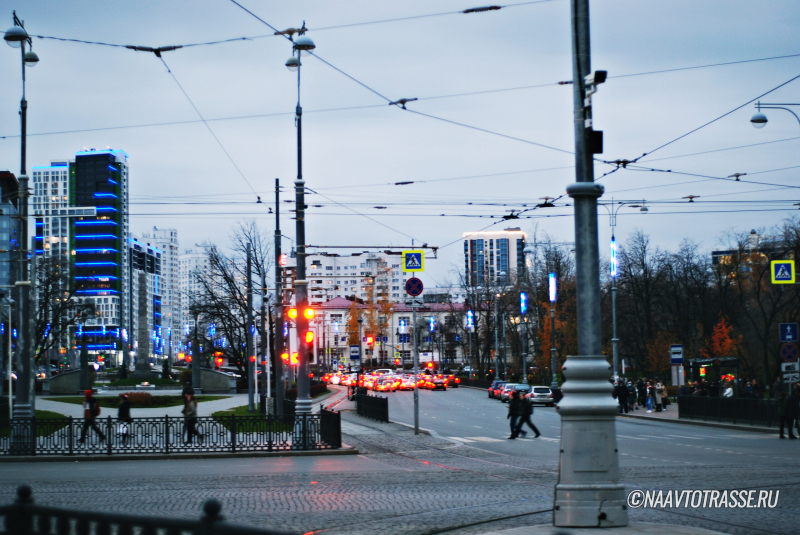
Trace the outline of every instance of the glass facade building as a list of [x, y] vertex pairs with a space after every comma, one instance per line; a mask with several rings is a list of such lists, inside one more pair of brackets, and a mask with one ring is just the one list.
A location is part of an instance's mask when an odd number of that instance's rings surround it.
[[524, 251], [526, 235], [518, 228], [509, 228], [502, 231], [482, 232], [468, 232], [463, 234], [466, 284], [473, 287], [495, 284], [510, 284], [515, 274], [524, 273], [525, 266]]

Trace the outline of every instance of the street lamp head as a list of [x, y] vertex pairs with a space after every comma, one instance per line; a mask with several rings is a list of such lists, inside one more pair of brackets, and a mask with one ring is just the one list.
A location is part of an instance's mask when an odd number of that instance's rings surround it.
[[300, 63], [298, 58], [294, 56], [291, 56], [291, 57], [287, 59], [285, 65], [291, 72], [295, 72], [298, 70]]
[[33, 67], [37, 65], [39, 61], [39, 58], [37, 54], [31, 50], [24, 53], [24, 60], [26, 67]]
[[759, 112], [752, 116], [750, 121], [752, 125], [756, 128], [763, 128], [767, 124], [768, 120], [765, 114]]
[[14, 26], [5, 32], [4, 38], [8, 45], [14, 48], [18, 48], [22, 46], [22, 44], [28, 37], [28, 35], [24, 28], [18, 26]]
[[310, 52], [316, 48], [316, 47], [312, 39], [304, 35], [299, 37], [294, 43], [294, 49], [299, 51], [303, 56], [307, 56]]

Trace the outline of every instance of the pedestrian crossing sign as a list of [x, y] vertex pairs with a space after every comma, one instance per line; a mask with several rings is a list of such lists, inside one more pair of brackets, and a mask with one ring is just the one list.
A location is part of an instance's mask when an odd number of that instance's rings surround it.
[[795, 284], [795, 264], [794, 260], [773, 260], [771, 263], [771, 279], [773, 284]]
[[402, 252], [403, 260], [403, 272], [419, 272], [424, 271], [424, 250], [407, 250]]

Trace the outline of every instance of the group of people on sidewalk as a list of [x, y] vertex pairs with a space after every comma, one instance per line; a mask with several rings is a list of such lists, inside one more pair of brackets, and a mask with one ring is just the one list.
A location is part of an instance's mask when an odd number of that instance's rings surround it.
[[[101, 413], [100, 403], [93, 395], [92, 390], [85, 390], [83, 406], [84, 414], [84, 420], [81, 435], [77, 443], [82, 445], [85, 441], [88, 430], [93, 429], [100, 437], [101, 443], [107, 443], [108, 438], [97, 424], [97, 418]], [[184, 390], [183, 394], [184, 402], [182, 413], [184, 417], [186, 436], [185, 443], [191, 444], [194, 436], [198, 437], [200, 443], [203, 443], [204, 435], [197, 430], [197, 421], [198, 417], [197, 404], [194, 394], [191, 390]], [[131, 406], [128, 394], [120, 394], [120, 404], [118, 408], [117, 422], [118, 430], [123, 445], [126, 445], [130, 434], [130, 428], [133, 421], [131, 415]]]
[[660, 412], [665, 409], [670, 402], [667, 393], [666, 386], [657, 378], [652, 379], [640, 378], [634, 386], [632, 379], [625, 381], [625, 378], [620, 378], [614, 383], [614, 388], [612, 394], [619, 404], [619, 414], [626, 413], [646, 407], [647, 413]]
[[521, 396], [519, 390], [513, 390], [509, 401], [507, 418], [510, 422], [510, 429], [511, 433], [508, 439], [516, 439], [520, 434], [527, 437], [527, 432], [521, 429], [525, 423], [535, 434], [534, 438], [538, 438], [541, 434], [531, 420], [533, 412], [533, 404], [527, 397]]

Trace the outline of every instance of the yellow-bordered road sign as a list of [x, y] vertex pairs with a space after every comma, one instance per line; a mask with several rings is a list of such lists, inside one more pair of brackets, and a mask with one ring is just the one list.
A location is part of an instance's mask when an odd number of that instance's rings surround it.
[[773, 260], [771, 263], [771, 280], [773, 284], [795, 284], [795, 260]]
[[402, 251], [403, 265], [403, 272], [419, 272], [424, 271], [424, 250], [406, 250]]

